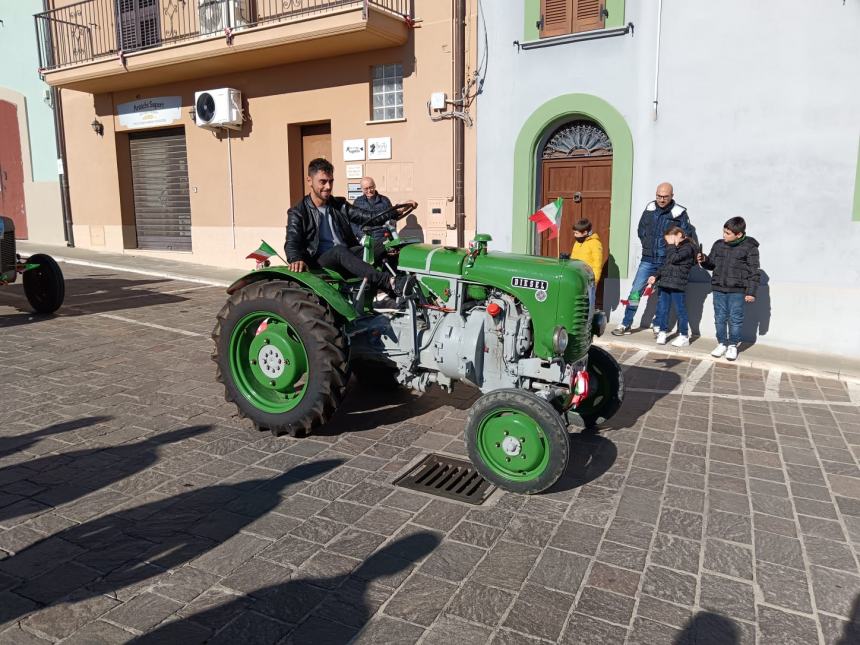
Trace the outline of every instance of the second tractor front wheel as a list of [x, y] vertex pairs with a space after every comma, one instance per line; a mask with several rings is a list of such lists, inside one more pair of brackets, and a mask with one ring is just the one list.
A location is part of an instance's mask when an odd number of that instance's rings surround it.
[[51, 256], [43, 254], [34, 254], [28, 258], [27, 264], [37, 264], [38, 266], [23, 273], [23, 285], [26, 298], [35, 312], [42, 314], [50, 314], [55, 312], [64, 302], [65, 286], [63, 274], [58, 264]]
[[525, 494], [538, 493], [552, 486], [564, 474], [569, 458], [569, 438], [564, 420], [550, 403], [529, 392], [516, 389], [502, 389], [484, 395], [478, 399], [469, 412], [466, 422], [465, 441], [470, 459], [483, 477], [504, 490]]

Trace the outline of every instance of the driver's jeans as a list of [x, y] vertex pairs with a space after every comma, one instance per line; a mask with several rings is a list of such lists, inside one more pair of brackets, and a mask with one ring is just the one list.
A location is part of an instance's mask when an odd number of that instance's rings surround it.
[[[360, 245], [349, 247], [342, 245], [335, 245], [315, 258], [315, 263], [321, 267], [331, 269], [343, 273], [348, 277], [353, 276], [361, 278], [367, 278], [370, 283], [380, 289], [388, 290], [390, 286], [390, 276], [376, 269], [371, 265], [363, 261], [362, 257], [364, 249]], [[385, 250], [381, 242], [374, 242], [374, 261], [378, 262], [384, 254]]]

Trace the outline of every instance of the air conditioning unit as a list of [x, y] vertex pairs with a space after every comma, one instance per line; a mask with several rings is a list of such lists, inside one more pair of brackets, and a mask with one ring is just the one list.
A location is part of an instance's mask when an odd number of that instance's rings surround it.
[[251, 21], [250, 0], [198, 0], [199, 12], [200, 34], [210, 34], [223, 32], [228, 27], [234, 30], [247, 26]]
[[198, 127], [211, 128], [221, 128], [240, 129], [243, 121], [241, 91], [230, 88], [220, 88], [195, 93], [195, 122]]

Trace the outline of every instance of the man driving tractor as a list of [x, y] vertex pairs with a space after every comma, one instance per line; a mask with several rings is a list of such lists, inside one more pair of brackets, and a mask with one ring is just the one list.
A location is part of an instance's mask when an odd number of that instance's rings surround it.
[[[324, 268], [331, 269], [350, 277], [366, 278], [371, 285], [395, 298], [394, 278], [362, 260], [363, 249], [349, 224], [365, 225], [378, 218], [379, 213], [363, 210], [350, 205], [345, 198], [332, 196], [334, 168], [330, 162], [320, 157], [309, 162], [307, 180], [309, 192], [303, 199], [289, 209], [285, 250], [290, 270], [300, 272], [313, 268]], [[379, 262], [385, 251], [382, 241], [374, 240], [374, 262]], [[401, 205], [402, 209], [413, 208], [418, 205], [413, 200]]]

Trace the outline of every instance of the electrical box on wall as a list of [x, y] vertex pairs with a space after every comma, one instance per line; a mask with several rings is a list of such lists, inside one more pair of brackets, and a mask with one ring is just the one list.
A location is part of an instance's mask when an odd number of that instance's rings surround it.
[[432, 110], [437, 110], [441, 111], [446, 109], [447, 96], [445, 92], [432, 92], [430, 100], [430, 106]]
[[231, 88], [220, 88], [195, 93], [195, 122], [198, 127], [211, 128], [221, 128], [240, 129], [243, 121], [241, 91]]

